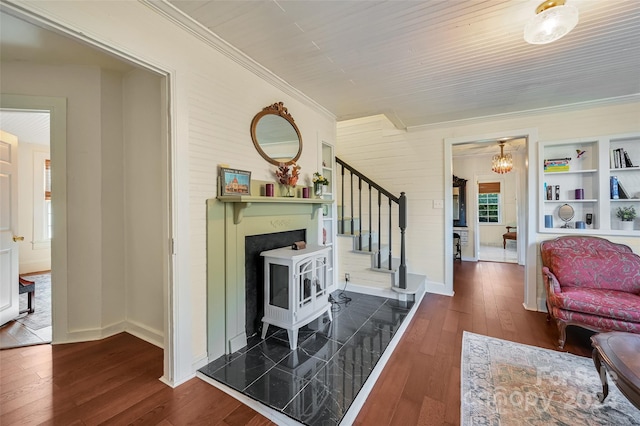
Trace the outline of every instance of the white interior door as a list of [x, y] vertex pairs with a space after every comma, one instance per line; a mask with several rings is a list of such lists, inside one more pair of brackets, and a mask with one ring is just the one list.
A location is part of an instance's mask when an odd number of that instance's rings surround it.
[[17, 202], [18, 189], [17, 174], [18, 169], [17, 156], [18, 141], [16, 136], [10, 134], [0, 130], [0, 325], [4, 324], [18, 316], [19, 310], [18, 276], [19, 258], [18, 245], [14, 238], [19, 238], [16, 234], [18, 217]]

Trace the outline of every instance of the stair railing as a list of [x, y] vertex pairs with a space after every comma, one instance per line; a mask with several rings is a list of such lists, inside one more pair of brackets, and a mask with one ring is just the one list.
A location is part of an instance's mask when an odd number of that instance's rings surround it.
[[[374, 211], [372, 207], [372, 190], [377, 191], [377, 216], [378, 244], [381, 248], [382, 228], [382, 210], [383, 196], [388, 200], [388, 243], [389, 247], [388, 260], [388, 269], [393, 270], [392, 236], [393, 232], [392, 222], [393, 204], [398, 204], [398, 226], [400, 230], [400, 246], [399, 287], [406, 290], [407, 278], [405, 243], [405, 232], [407, 224], [407, 199], [405, 193], [401, 192], [400, 197], [396, 196], [336, 156], [336, 161], [341, 167], [341, 176], [340, 231], [345, 235], [345, 178], [345, 172], [348, 172], [348, 186], [350, 198], [350, 234], [355, 236], [356, 226], [354, 217], [355, 211], [355, 202], [357, 198], [358, 217], [362, 219], [362, 191], [363, 181], [368, 187], [368, 222], [369, 227], [368, 244], [368, 252], [373, 250], [373, 221]], [[362, 228], [362, 220], [358, 220], [357, 228], [358, 248], [362, 249], [363, 245]], [[377, 255], [377, 266], [382, 267], [382, 254], [379, 248]], [[358, 190], [354, 193], [354, 178], [357, 178]]]

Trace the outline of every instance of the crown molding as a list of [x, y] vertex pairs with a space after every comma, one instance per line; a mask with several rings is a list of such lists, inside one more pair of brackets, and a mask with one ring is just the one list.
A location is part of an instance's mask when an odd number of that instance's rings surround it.
[[176, 25], [188, 32], [228, 58], [254, 74], [263, 80], [304, 104], [318, 111], [331, 120], [336, 121], [336, 116], [328, 110], [306, 95], [251, 58], [187, 15], [165, 0], [137, 0]]
[[407, 127], [406, 132], [416, 132], [445, 127], [452, 127], [470, 125], [490, 121], [503, 120], [521, 117], [525, 117], [543, 114], [577, 111], [587, 108], [640, 102], [640, 93], [636, 94], [622, 96], [562, 105], [527, 110], [517, 111], [507, 113], [476, 117], [464, 119], [447, 121]]

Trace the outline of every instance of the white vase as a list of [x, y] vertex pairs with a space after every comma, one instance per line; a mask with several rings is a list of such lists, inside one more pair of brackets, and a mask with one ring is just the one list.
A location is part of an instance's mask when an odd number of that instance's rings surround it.
[[620, 221], [620, 230], [629, 231], [635, 230], [634, 229], [634, 221]]

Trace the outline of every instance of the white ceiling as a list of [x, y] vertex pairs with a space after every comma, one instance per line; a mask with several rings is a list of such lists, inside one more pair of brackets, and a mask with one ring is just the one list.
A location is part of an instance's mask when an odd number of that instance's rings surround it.
[[237, 1], [169, 0], [172, 5], [325, 107], [341, 120], [384, 113], [400, 128], [404, 128], [621, 97], [640, 93], [640, 0], [567, 0], [580, 10], [580, 23], [565, 37], [549, 45], [529, 45], [523, 39], [523, 28], [542, 0], [503, 0], [293, 1], [253, 0]]
[[26, 111], [4, 110], [0, 110], [0, 129], [13, 135], [17, 136], [20, 143], [29, 143], [48, 146], [50, 143], [50, 116], [49, 112]]
[[[493, 156], [500, 153], [500, 148], [498, 141], [490, 140], [486, 140], [484, 141], [477, 141], [472, 143], [452, 145], [452, 154], [454, 157], [467, 156], [472, 156], [476, 157], [481, 156]], [[526, 150], [527, 142], [526, 138], [515, 138], [508, 140], [504, 140], [504, 152], [515, 155], [519, 153], [524, 155]]]
[[122, 60], [86, 44], [68, 37], [39, 27], [5, 13], [0, 13], [0, 60], [5, 61], [29, 62], [53, 65], [64, 65], [69, 64], [91, 66], [96, 66], [113, 71], [126, 72], [133, 69], [132, 65]]
[[[640, 0], [566, 0], [580, 9], [580, 23], [570, 34], [552, 44], [536, 46], [525, 43], [522, 34], [525, 23], [541, 0], [490, 0], [302, 1], [246, 0], [242, 1], [166, 0], [161, 7], [202, 30], [202, 25], [334, 114], [340, 120], [384, 113], [398, 128], [410, 128], [473, 118], [517, 113], [523, 111], [608, 100], [638, 99], [640, 92]], [[59, 34], [41, 29], [2, 12], [0, 30], [0, 58], [4, 61], [87, 64], [126, 72], [132, 65]]]

